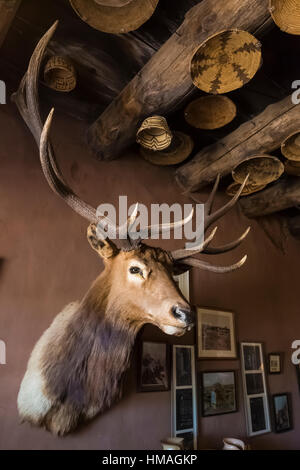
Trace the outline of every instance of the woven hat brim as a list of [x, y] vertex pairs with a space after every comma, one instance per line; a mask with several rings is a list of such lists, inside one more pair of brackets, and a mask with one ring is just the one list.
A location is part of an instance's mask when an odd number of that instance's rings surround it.
[[136, 30], [150, 18], [154, 12], [157, 6], [159, 0], [135, 0], [124, 6], [118, 8], [114, 7], [101, 6], [92, 0], [69, 0], [72, 7], [80, 18], [94, 28], [100, 31], [114, 34], [125, 33]]
[[257, 155], [246, 159], [234, 168], [232, 172], [232, 176], [235, 181], [241, 184], [249, 173], [248, 184], [259, 185], [268, 184], [272, 182], [277, 180], [283, 174], [284, 170], [284, 166], [281, 161], [277, 158], [269, 155]]
[[200, 129], [211, 130], [223, 127], [231, 122], [236, 117], [236, 106], [232, 100], [225, 96], [217, 95], [211, 95], [207, 96], [204, 96], [197, 99], [188, 104], [184, 113], [187, 123], [196, 128]]
[[300, 35], [300, 7], [299, 0], [269, 0], [269, 8], [272, 17], [277, 26], [283, 31], [289, 34], [296, 35]]
[[261, 62], [261, 46], [259, 41], [252, 35], [246, 31], [238, 30], [227, 30], [216, 33], [201, 44], [195, 53], [191, 61], [190, 70], [192, 80], [195, 86], [208, 93], [217, 94], [227, 93], [241, 87], [252, 79], [260, 66]]
[[144, 159], [153, 164], [162, 166], [175, 165], [180, 163], [187, 159], [191, 153], [193, 149], [194, 145], [193, 141], [191, 137], [181, 132], [178, 131], [173, 133], [179, 138], [179, 144], [177, 148], [172, 150], [169, 148], [163, 151], [153, 151], [140, 147], [140, 153]]

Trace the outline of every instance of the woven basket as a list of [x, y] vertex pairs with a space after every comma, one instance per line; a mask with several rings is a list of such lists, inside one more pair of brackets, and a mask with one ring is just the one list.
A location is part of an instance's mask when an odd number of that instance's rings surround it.
[[269, 7], [272, 17], [274, 21], [281, 30], [287, 33], [295, 35], [300, 35], [300, 4], [299, 0], [269, 0]]
[[196, 128], [210, 130], [219, 128], [224, 126], [232, 121], [236, 115], [236, 107], [232, 100], [225, 96], [210, 95], [201, 97], [193, 101], [186, 107], [184, 115], [187, 122], [192, 126]]
[[272, 182], [276, 180], [281, 176], [284, 171], [284, 166], [281, 161], [277, 158], [272, 156], [266, 155], [254, 155], [240, 163], [232, 172], [232, 176], [235, 181], [241, 184], [249, 173], [248, 184], [259, 185], [265, 185]]
[[122, 7], [128, 4], [134, 0], [94, 0], [97, 4], [101, 6], [112, 7]]
[[76, 86], [76, 72], [74, 67], [72, 63], [68, 58], [59, 56], [52, 56], [48, 61], [45, 66], [44, 73], [44, 79], [47, 86], [57, 91], [64, 92], [69, 92], [73, 90]]
[[298, 161], [300, 161], [300, 131], [291, 135], [282, 143], [281, 147], [281, 151], [284, 156], [289, 160]]
[[165, 166], [178, 164], [187, 159], [191, 153], [194, 145], [191, 137], [181, 132], [177, 131], [174, 133], [171, 145], [167, 149], [160, 151], [156, 151], [150, 150], [140, 147], [140, 153], [144, 159], [155, 165]]
[[168, 126], [167, 122], [165, 118], [161, 116], [152, 116], [144, 120], [136, 135], [136, 141], [142, 146], [153, 151], [159, 151], [167, 148], [171, 144], [172, 138], [172, 134]]
[[104, 0], [101, 2], [93, 0], [69, 0], [71, 5], [80, 18], [94, 28], [100, 31], [113, 34], [126, 33], [137, 29], [151, 17], [155, 10], [159, 0], [132, 0], [118, 7], [114, 6], [103, 6]]
[[[265, 188], [267, 186], [263, 184], [262, 185], [246, 184], [241, 194], [241, 196], [246, 196], [259, 191]], [[237, 193], [241, 186], [241, 184], [236, 182], [233, 182], [227, 187], [226, 191], [227, 195], [233, 197]]]
[[208, 93], [217, 94], [226, 93], [239, 88], [251, 80], [259, 68], [261, 61], [261, 44], [255, 37], [246, 31], [236, 30], [226, 30], [215, 35], [207, 39], [198, 49], [192, 58], [190, 71], [192, 80], [195, 86]]
[[300, 176], [300, 161], [285, 160], [284, 167], [286, 174], [293, 176]]

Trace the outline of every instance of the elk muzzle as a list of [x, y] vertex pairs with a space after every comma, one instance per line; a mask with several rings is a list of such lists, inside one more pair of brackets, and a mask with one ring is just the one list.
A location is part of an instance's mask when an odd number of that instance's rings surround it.
[[186, 328], [189, 332], [194, 325], [195, 321], [195, 311], [190, 307], [183, 307], [179, 305], [174, 305], [172, 308], [172, 315], [178, 320], [182, 322], [185, 328]]

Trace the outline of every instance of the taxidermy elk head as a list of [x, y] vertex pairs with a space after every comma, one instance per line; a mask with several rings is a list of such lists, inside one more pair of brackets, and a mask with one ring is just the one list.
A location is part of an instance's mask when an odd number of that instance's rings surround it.
[[[109, 221], [104, 217], [97, 216], [96, 210], [80, 199], [66, 184], [57, 165], [49, 137], [53, 111], [49, 115], [43, 127], [38, 104], [38, 77], [45, 49], [56, 28], [56, 22], [39, 42], [31, 58], [28, 69], [14, 98], [21, 114], [35, 138], [40, 150], [40, 159], [44, 175], [50, 186], [70, 207], [90, 222], [87, 233], [88, 240], [92, 247], [104, 261], [105, 268], [80, 302], [71, 303], [59, 313], [34, 347], [18, 394], [18, 408], [22, 419], [36, 425], [44, 427], [54, 433], [62, 435], [72, 431], [81, 422], [89, 419], [109, 408], [121, 395], [122, 378], [129, 365], [130, 357], [136, 334], [145, 323], [154, 324], [167, 334], [181, 336], [194, 325], [194, 312], [173, 280], [173, 274], [189, 270], [193, 266], [215, 272], [225, 273], [238, 268], [245, 262], [246, 257], [234, 265], [227, 267], [214, 266], [193, 257], [198, 253], [215, 254], [231, 250], [240, 244], [247, 234], [248, 230], [236, 241], [218, 248], [209, 247], [215, 232], [215, 228], [205, 241], [195, 249], [184, 249], [170, 252], [144, 244], [141, 240], [132, 240], [129, 229], [138, 214], [136, 209], [125, 225], [117, 228], [120, 246], [111, 240], [98, 236], [97, 225]], [[236, 202], [243, 188], [223, 207], [212, 213], [212, 206], [218, 183], [217, 179], [211, 195], [205, 205], [205, 230], [226, 213]], [[160, 233], [170, 226], [160, 225], [155, 228]], [[186, 222], [185, 220], [171, 224], [173, 228]]]

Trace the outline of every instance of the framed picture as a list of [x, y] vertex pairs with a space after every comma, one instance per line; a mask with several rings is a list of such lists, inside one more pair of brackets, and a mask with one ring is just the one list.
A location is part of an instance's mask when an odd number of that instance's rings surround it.
[[174, 276], [174, 279], [178, 286], [180, 290], [188, 302], [190, 301], [190, 277], [189, 279], [190, 274], [189, 271], [186, 271], [186, 272], [180, 275]]
[[234, 320], [234, 315], [232, 312], [208, 309], [206, 308], [197, 308], [197, 328], [198, 350], [198, 358], [221, 358], [232, 359], [236, 358], [236, 346]]
[[262, 346], [262, 344], [260, 343], [241, 342], [241, 356], [243, 379], [244, 398], [247, 421], [248, 435], [253, 436], [269, 432], [271, 431], [269, 409], [266, 384]]
[[269, 374], [280, 374], [282, 370], [282, 365], [281, 354], [279, 353], [269, 353], [268, 356], [268, 370]]
[[170, 364], [169, 345], [163, 343], [149, 342], [145, 341], [141, 343], [141, 349], [139, 357], [140, 358], [140, 362], [138, 370], [138, 391], [142, 392], [153, 391], [167, 391], [170, 387]]
[[194, 346], [186, 345], [173, 345], [173, 357], [172, 366], [173, 370], [172, 391], [172, 433], [174, 437], [183, 437], [185, 441], [185, 448], [197, 449], [197, 421], [195, 364], [195, 355]]
[[219, 372], [213, 371], [202, 373], [202, 416], [206, 417], [235, 412], [237, 411], [236, 388], [235, 371], [221, 371]]
[[274, 418], [274, 431], [277, 433], [288, 431], [292, 429], [291, 409], [290, 404], [290, 397], [288, 393], [284, 393], [282, 394], [278, 394], [272, 395], [273, 404]]

